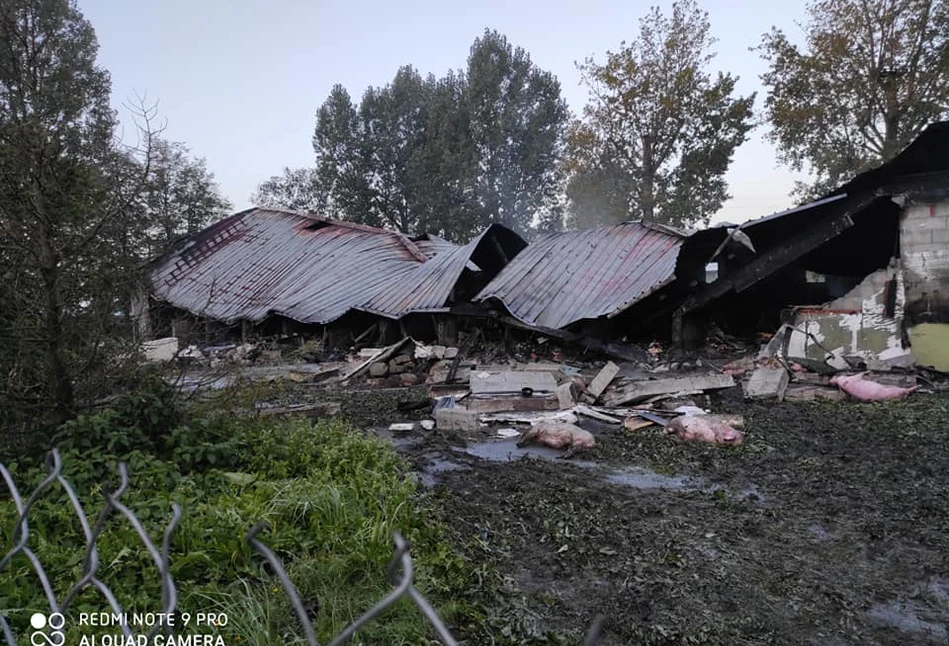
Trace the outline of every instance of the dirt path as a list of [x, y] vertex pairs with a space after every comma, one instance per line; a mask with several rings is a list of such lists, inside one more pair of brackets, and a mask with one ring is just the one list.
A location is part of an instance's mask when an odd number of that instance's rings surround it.
[[541, 450], [521, 459], [512, 444], [488, 444], [423, 432], [395, 440], [445, 504], [461, 545], [478, 545], [473, 557], [493, 562], [529, 597], [529, 606], [542, 628], [566, 632], [585, 626], [597, 612], [608, 616], [603, 644], [949, 644], [949, 399], [919, 396], [903, 403], [885, 405], [843, 404], [746, 406], [738, 400], [717, 402], [718, 410], [746, 414], [746, 444], [738, 449], [684, 443], [655, 429], [631, 433], [614, 427], [592, 426], [599, 446], [570, 465]]

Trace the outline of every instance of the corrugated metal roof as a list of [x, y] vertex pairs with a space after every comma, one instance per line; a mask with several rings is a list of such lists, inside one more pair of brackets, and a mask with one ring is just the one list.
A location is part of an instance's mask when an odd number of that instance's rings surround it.
[[435, 236], [424, 236], [414, 242], [402, 234], [363, 225], [321, 219], [305, 213], [265, 209], [250, 209], [228, 218], [188, 238], [156, 262], [151, 273], [153, 297], [190, 312], [229, 323], [241, 320], [259, 321], [275, 313], [305, 323], [327, 323], [356, 308], [396, 319], [412, 311], [433, 311], [444, 307], [465, 267], [478, 270], [470, 259], [483, 241], [498, 235], [516, 237], [515, 254], [525, 243], [512, 232], [494, 224], [467, 245], [459, 246]]
[[450, 251], [460, 246], [436, 235], [432, 234], [426, 234], [421, 236], [411, 238], [411, 240], [421, 252], [429, 258], [433, 258], [439, 253], [443, 251]]
[[497, 299], [517, 318], [526, 324], [553, 328], [562, 328], [581, 320], [614, 315], [674, 280], [676, 261], [685, 236], [667, 227], [655, 227], [638, 222], [627, 222], [618, 225], [577, 232], [550, 234], [532, 243], [506, 266], [495, 279], [484, 288], [475, 300]]
[[[498, 234], [504, 227], [498, 224], [492, 224], [466, 245], [458, 246], [431, 235], [425, 247], [426, 251], [438, 250], [436, 254], [428, 261], [415, 267], [412, 272], [379, 292], [358, 309], [396, 318], [413, 311], [433, 311], [444, 307], [464, 269], [478, 269], [470, 260], [480, 245]], [[508, 229], [506, 233], [513, 235]]]
[[306, 323], [325, 323], [336, 319], [388, 284], [397, 282], [426, 260], [426, 256], [403, 235], [369, 227], [320, 219], [296, 212], [261, 209], [251, 209], [230, 217], [187, 239], [157, 263], [151, 275], [154, 296], [193, 313], [231, 323], [238, 320], [260, 321], [271, 314], [279, 314]]

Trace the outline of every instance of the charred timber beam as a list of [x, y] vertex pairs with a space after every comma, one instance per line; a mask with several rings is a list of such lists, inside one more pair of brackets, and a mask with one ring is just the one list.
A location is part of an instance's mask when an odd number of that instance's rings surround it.
[[676, 311], [676, 315], [680, 316], [700, 308], [717, 299], [731, 292], [741, 292], [789, 265], [853, 226], [852, 216], [864, 209], [877, 198], [871, 196], [840, 207], [835, 215], [791, 238], [787, 242], [760, 255], [755, 259], [729, 276], [721, 278], [700, 291], [687, 298]]

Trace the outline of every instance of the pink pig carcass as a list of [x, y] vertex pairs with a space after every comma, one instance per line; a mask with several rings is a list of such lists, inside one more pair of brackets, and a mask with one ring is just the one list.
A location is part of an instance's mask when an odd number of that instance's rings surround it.
[[517, 446], [521, 447], [532, 442], [556, 449], [568, 449], [562, 457], [566, 458], [571, 456], [578, 451], [592, 448], [596, 445], [592, 434], [573, 424], [561, 422], [549, 421], [551, 422], [540, 422], [532, 426], [530, 430], [523, 433], [517, 442]]
[[918, 389], [919, 385], [907, 388], [881, 384], [864, 378], [865, 372], [853, 376], [837, 375], [830, 380], [831, 384], [836, 385], [842, 390], [854, 398], [863, 401], [880, 401], [902, 399]]
[[743, 442], [744, 434], [728, 424], [728, 419], [721, 416], [711, 415], [697, 415], [693, 416], [680, 416], [670, 421], [665, 427], [666, 433], [676, 435], [685, 441], [696, 441], [719, 444], [739, 445]]

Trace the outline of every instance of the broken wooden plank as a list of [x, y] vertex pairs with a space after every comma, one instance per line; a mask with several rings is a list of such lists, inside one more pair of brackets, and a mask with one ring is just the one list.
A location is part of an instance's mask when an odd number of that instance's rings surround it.
[[640, 412], [655, 412], [655, 410], [650, 407], [639, 406], [635, 408], [610, 408], [598, 406], [590, 406], [591, 409], [607, 415], [624, 418], [638, 414]]
[[342, 369], [342, 365], [325, 368], [312, 371], [308, 370], [292, 369], [287, 373], [287, 378], [292, 381], [299, 383], [311, 382], [337, 374]]
[[634, 403], [659, 396], [668, 395], [684, 392], [701, 392], [707, 390], [727, 388], [734, 386], [735, 382], [732, 375], [726, 374], [711, 373], [704, 375], [695, 375], [656, 380], [637, 381], [618, 389], [606, 398], [606, 406], [618, 406], [628, 403]]
[[556, 392], [558, 399], [558, 404], [560, 409], [568, 409], [573, 407], [575, 403], [575, 399], [573, 394], [572, 385], [569, 381], [558, 386]]
[[472, 394], [467, 403], [468, 408], [473, 411], [486, 412], [518, 411], [525, 412], [548, 411], [555, 411], [559, 409], [559, 401], [556, 395], [535, 395], [528, 397], [517, 395], [506, 396], [502, 395], [481, 396]]
[[489, 414], [480, 416], [480, 421], [486, 423], [497, 422], [533, 424], [542, 421], [559, 421], [569, 423], [576, 423], [578, 420], [577, 415], [571, 411], [557, 411], [559, 412], [535, 413], [528, 413], [508, 412]]
[[496, 373], [478, 372], [473, 372], [470, 377], [470, 387], [473, 395], [482, 395], [520, 393], [527, 387], [534, 393], [555, 393], [558, 384], [552, 374], [545, 372], [523, 371], [505, 371]]
[[637, 413], [637, 416], [655, 423], [661, 426], [667, 425], [672, 418], [679, 416], [673, 413], [668, 413], [673, 417], [666, 416], [662, 416], [649, 412], [642, 411]]
[[599, 398], [620, 371], [619, 367], [610, 360], [599, 372], [596, 376], [590, 383], [587, 389], [594, 397]]
[[605, 414], [583, 404], [579, 404], [572, 409], [578, 414], [611, 424], [621, 424], [623, 419]]
[[652, 426], [656, 424], [654, 421], [641, 418], [636, 416], [626, 418], [623, 422], [623, 427], [629, 431], [635, 431]]
[[829, 387], [812, 383], [797, 382], [789, 384], [783, 398], [788, 401], [818, 401], [822, 400], [839, 401], [846, 399], [846, 394], [834, 387]]
[[341, 382], [346, 380], [363, 372], [372, 364], [378, 362], [385, 361], [405, 344], [410, 339], [407, 337], [394, 344], [380, 350], [361, 364], [349, 372], [340, 377]]

